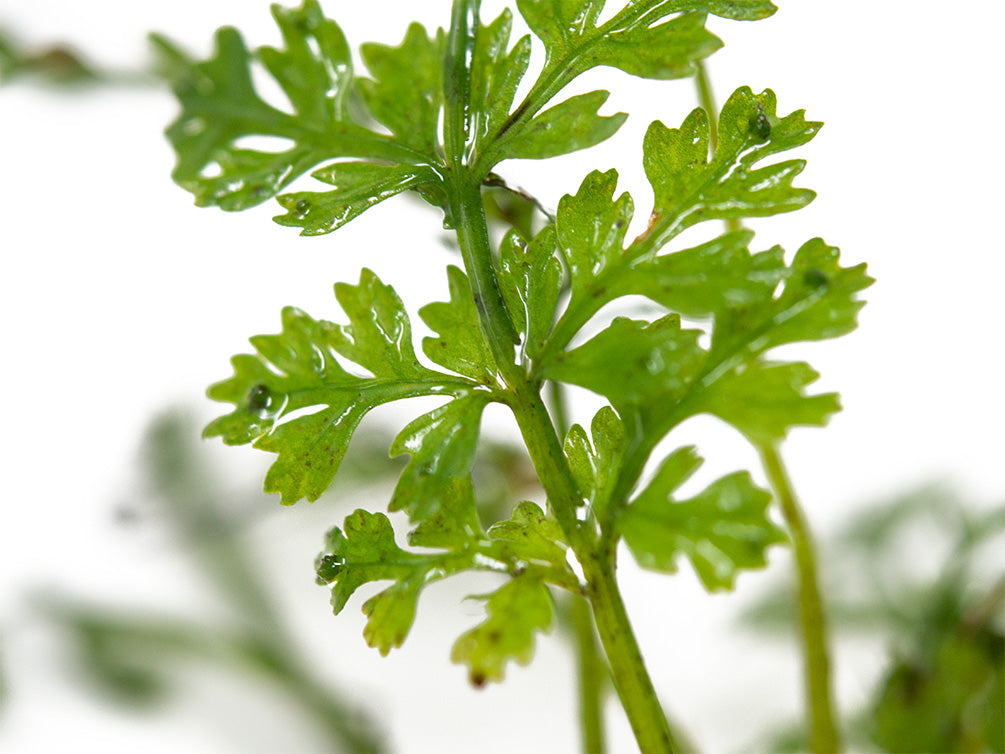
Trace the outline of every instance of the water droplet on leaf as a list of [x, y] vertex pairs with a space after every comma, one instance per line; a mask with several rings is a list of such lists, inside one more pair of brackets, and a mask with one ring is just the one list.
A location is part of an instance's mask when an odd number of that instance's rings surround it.
[[248, 407], [251, 412], [257, 414], [261, 414], [266, 411], [271, 403], [272, 398], [269, 389], [263, 384], [258, 384], [251, 389], [248, 396]]
[[316, 565], [316, 571], [318, 579], [326, 584], [328, 584], [336, 580], [345, 562], [343, 558], [330, 554], [321, 556]]
[[750, 133], [757, 138], [763, 140], [768, 139], [771, 133], [771, 124], [767, 116], [763, 112], [759, 112], [756, 116], [751, 117], [748, 125]]

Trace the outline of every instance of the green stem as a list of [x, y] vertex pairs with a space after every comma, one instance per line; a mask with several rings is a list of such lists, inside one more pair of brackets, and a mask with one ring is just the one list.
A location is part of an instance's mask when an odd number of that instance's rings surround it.
[[806, 700], [810, 718], [810, 734], [811, 750], [816, 754], [832, 754], [841, 750], [840, 736], [836, 727], [832, 698], [827, 633], [823, 606], [819, 591], [815, 547], [810, 531], [776, 447], [765, 444], [759, 448], [761, 459], [781, 509], [792, 539], [797, 569], [799, 618], [803, 643]]
[[579, 710], [583, 750], [584, 754], [603, 754], [607, 751], [604, 719], [602, 705], [604, 687], [608, 677], [608, 669], [599, 653], [593, 619], [588, 601], [574, 596], [572, 606], [572, 620], [576, 632], [577, 646], [577, 674], [579, 697]]
[[530, 380], [516, 359], [515, 344], [519, 341], [501, 294], [495, 272], [479, 179], [464, 160], [467, 140], [470, 71], [468, 67], [478, 22], [478, 0], [455, 0], [444, 65], [445, 99], [444, 140], [448, 165], [445, 179], [451, 212], [480, 321], [527, 449], [560, 527], [583, 568], [586, 593], [592, 607], [599, 634], [613, 672], [615, 685], [641, 750], [646, 754], [672, 754], [676, 749], [637, 644], [615, 581], [613, 553], [599, 553], [593, 534], [580, 523], [575, 512], [584, 499], [566, 461], [553, 423], [540, 395], [541, 383]]

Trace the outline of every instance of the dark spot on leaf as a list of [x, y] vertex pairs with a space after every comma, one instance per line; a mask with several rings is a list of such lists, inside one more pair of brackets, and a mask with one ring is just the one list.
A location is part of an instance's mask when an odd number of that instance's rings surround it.
[[490, 642], [494, 643], [498, 643], [501, 639], [501, 635], [499, 631], [495, 630], [488, 632], [486, 637]]
[[484, 674], [480, 672], [473, 672], [470, 676], [470, 680], [471, 684], [477, 688], [480, 688], [484, 686], [487, 680]]
[[809, 288], [819, 288], [826, 287], [829, 283], [829, 278], [826, 273], [816, 268], [810, 268], [803, 274], [803, 281]]
[[761, 140], [767, 140], [771, 133], [771, 125], [769, 120], [763, 112], [758, 112], [756, 116], [751, 117], [748, 125], [750, 134]]
[[316, 565], [316, 571], [318, 578], [323, 580], [326, 584], [336, 580], [344, 564], [344, 560], [334, 555], [329, 554], [321, 556]]
[[267, 387], [263, 384], [258, 384], [251, 388], [247, 399], [249, 411], [255, 414], [260, 414], [267, 410], [271, 402], [271, 395]]

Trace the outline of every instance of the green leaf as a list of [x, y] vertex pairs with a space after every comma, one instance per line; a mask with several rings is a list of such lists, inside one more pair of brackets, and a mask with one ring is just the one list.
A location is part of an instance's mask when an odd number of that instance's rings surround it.
[[624, 112], [610, 116], [600, 116], [597, 111], [609, 97], [609, 92], [600, 90], [573, 97], [539, 114], [521, 129], [511, 131], [496, 142], [493, 148], [493, 162], [509, 159], [544, 159], [580, 150], [596, 145], [613, 135], [628, 117]]
[[442, 485], [439, 510], [433, 515], [428, 517], [409, 533], [408, 542], [411, 546], [432, 548], [461, 549], [471, 544], [474, 540], [485, 537], [478, 515], [475, 502], [475, 494], [470, 475], [450, 479]]
[[542, 376], [584, 387], [608, 398], [617, 409], [628, 406], [639, 407], [671, 403], [681, 396], [701, 369], [706, 354], [698, 346], [699, 330], [682, 330], [679, 316], [671, 314], [651, 323], [618, 317], [604, 330], [582, 346], [562, 354], [544, 366]]
[[644, 168], [656, 196], [649, 229], [643, 238], [650, 247], [657, 248], [686, 228], [705, 220], [767, 216], [802, 208], [816, 196], [811, 190], [793, 188], [791, 182], [806, 164], [801, 160], [792, 160], [759, 168], [753, 166], [770, 155], [804, 144], [814, 137], [822, 124], [805, 121], [802, 109], [784, 117], [777, 117], [775, 95], [770, 89], [755, 96], [747, 86], [734, 91], [719, 116], [719, 144], [712, 158], [708, 157], [709, 131], [708, 114], [701, 108], [695, 109], [678, 129], [670, 129], [658, 121], [651, 124], [644, 141]]
[[632, 199], [626, 192], [613, 201], [618, 178], [617, 171], [611, 170], [605, 173], [593, 171], [583, 181], [577, 194], [573, 196], [566, 195], [560, 200], [556, 217], [557, 242], [570, 276], [571, 295], [570, 308], [577, 306], [582, 301], [592, 299], [609, 299], [603, 281], [605, 274], [624, 263], [624, 241], [634, 210]]
[[621, 468], [622, 458], [627, 445], [627, 435], [624, 425], [611, 407], [603, 407], [594, 417], [591, 428], [592, 436], [592, 445], [583, 428], [574, 424], [567, 434], [564, 444], [564, 452], [579, 489], [585, 494], [595, 515], [601, 519], [610, 502], [610, 498]]
[[496, 591], [479, 598], [487, 600], [488, 619], [460, 637], [454, 645], [451, 656], [452, 662], [468, 665], [471, 684], [482, 687], [487, 681], [502, 681], [506, 662], [512, 659], [525, 666], [533, 657], [535, 632], [549, 630], [552, 621], [553, 605], [551, 594], [543, 582], [528, 573], [513, 578]]
[[419, 23], [411, 23], [402, 42], [397, 48], [368, 42], [360, 47], [361, 55], [373, 79], [358, 79], [358, 87], [363, 100], [374, 117], [391, 131], [398, 141], [434, 159], [441, 153], [439, 142], [439, 121], [443, 100], [442, 76], [444, 52], [444, 38], [441, 30], [432, 39]]
[[451, 265], [447, 267], [450, 301], [429, 304], [420, 309], [419, 313], [425, 323], [435, 332], [441, 334], [439, 338], [428, 337], [423, 340], [423, 351], [430, 360], [439, 365], [484, 384], [492, 384], [495, 380], [495, 371], [494, 361], [479, 324], [479, 318], [467, 276], [456, 266]]
[[718, 416], [738, 429], [755, 445], [761, 446], [782, 440], [793, 425], [824, 426], [830, 415], [841, 409], [837, 394], [832, 393], [810, 396], [804, 395], [804, 388], [820, 376], [806, 363], [772, 363], [756, 360], [722, 376], [703, 391], [700, 400], [701, 410]]
[[[232, 403], [235, 410], [209, 423], [203, 436], [220, 436], [228, 444], [248, 444], [279, 455], [265, 478], [265, 491], [281, 493], [282, 504], [291, 504], [304, 497], [313, 502], [331, 485], [356, 426], [371, 408], [390, 401], [431, 394], [467, 394], [475, 385], [461, 378], [430, 371], [418, 363], [411, 348], [409, 320], [395, 292], [364, 269], [359, 286], [336, 285], [336, 294], [351, 323], [341, 326], [313, 318], [292, 306], [282, 311], [283, 332], [250, 338], [257, 353], [238, 355], [232, 360], [234, 376], [210, 387], [208, 394], [211, 399]], [[372, 371], [374, 377], [361, 377], [348, 373], [335, 356], [341, 355]], [[314, 407], [319, 411], [304, 415], [302, 410]]]
[[623, 265], [613, 274], [606, 288], [611, 298], [629, 295], [642, 295], [684, 316], [699, 318], [720, 314], [732, 308], [743, 307], [771, 297], [786, 273], [782, 250], [778, 247], [758, 254], [750, 254], [747, 247], [754, 234], [750, 230], [728, 233], [695, 247], [659, 256], [631, 266]]
[[340, 613], [356, 589], [365, 584], [376, 581], [393, 580], [394, 584], [365, 602], [362, 609], [368, 618], [363, 635], [369, 646], [377, 648], [385, 656], [392, 647], [401, 646], [414, 620], [419, 593], [426, 584], [464, 568], [467, 564], [452, 564], [449, 554], [421, 555], [404, 551], [396, 544], [392, 527], [386, 516], [380, 513], [375, 514], [359, 509], [345, 519], [344, 530], [336, 527], [327, 534], [325, 550], [316, 561], [318, 583], [331, 585], [331, 603], [334, 614]]
[[[335, 23], [325, 18], [316, 0], [306, 0], [299, 9], [285, 9], [273, 5], [273, 14], [282, 32], [286, 49], [263, 48], [260, 52], [263, 63], [279, 83], [294, 109], [292, 114], [275, 108], [260, 97], [252, 80], [251, 56], [240, 34], [230, 27], [218, 30], [214, 57], [198, 64], [175, 54], [172, 85], [183, 111], [165, 132], [178, 155], [173, 179], [195, 195], [197, 205], [239, 210], [261, 203], [319, 162], [343, 154], [352, 154], [352, 141], [367, 132], [346, 122], [345, 99], [352, 76], [351, 55], [341, 31]], [[237, 142], [247, 135], [266, 135], [286, 139], [287, 148], [276, 152], [242, 149]]]
[[666, 459], [653, 480], [620, 514], [617, 525], [641, 567], [669, 573], [676, 572], [678, 556], [682, 554], [689, 559], [702, 582], [709, 591], [732, 589], [739, 570], [766, 566], [765, 550], [768, 546], [786, 541], [785, 534], [767, 518], [767, 509], [772, 497], [769, 493], [755, 486], [746, 472], [739, 472], [719, 479], [697, 495], [684, 501], [674, 500], [674, 492], [703, 463], [692, 447], [679, 449]]
[[479, 151], [484, 138], [502, 125], [509, 114], [517, 88], [525, 73], [529, 63], [531, 51], [530, 36], [523, 36], [509, 52], [507, 47], [512, 25], [512, 12], [505, 8], [503, 13], [492, 23], [479, 29], [475, 42], [471, 68], [470, 93], [471, 134], [475, 152]]
[[407, 190], [439, 183], [439, 175], [429, 167], [406, 165], [388, 165], [360, 162], [339, 162], [314, 171], [311, 176], [336, 187], [335, 191], [321, 192], [301, 191], [280, 196], [277, 201], [288, 213], [272, 218], [280, 225], [303, 228], [300, 235], [313, 236], [327, 234], [342, 226], [376, 204]]
[[405, 427], [392, 443], [391, 450], [392, 457], [410, 452], [411, 459], [399, 478], [389, 507], [391, 511], [404, 510], [413, 521], [421, 521], [436, 513], [440, 507], [445, 488], [454, 480], [469, 474], [473, 465], [482, 411], [493, 396], [485, 392], [469, 392], [418, 418]]
[[335, 296], [351, 322], [336, 329], [337, 352], [367, 369], [377, 378], [426, 379], [436, 374], [425, 368], [418, 362], [413, 349], [409, 318], [400, 299], [392, 287], [382, 283], [372, 271], [363, 268], [358, 286], [340, 282], [335, 285]]
[[499, 285], [517, 330], [522, 334], [526, 356], [532, 361], [536, 358], [552, 326], [562, 289], [562, 274], [561, 263], [555, 255], [555, 227], [548, 225], [529, 244], [514, 231], [507, 234], [500, 245], [500, 264]]
[[529, 561], [543, 561], [553, 566], [564, 569], [566, 564], [565, 552], [568, 546], [560, 526], [556, 520], [548, 515], [536, 504], [526, 500], [518, 505], [510, 519], [493, 525], [488, 532], [488, 536], [495, 540], [506, 542], [518, 559]]

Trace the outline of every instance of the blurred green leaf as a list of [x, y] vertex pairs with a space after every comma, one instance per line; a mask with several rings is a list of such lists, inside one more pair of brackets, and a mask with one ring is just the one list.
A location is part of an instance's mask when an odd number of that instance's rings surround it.
[[674, 500], [674, 491], [697, 470], [702, 461], [691, 446], [675, 452], [665, 460], [653, 480], [620, 514], [617, 525], [640, 566], [654, 570], [672, 573], [677, 571], [676, 559], [682, 554], [689, 559], [706, 588], [711, 591], [732, 589], [738, 572], [742, 569], [762, 568], [766, 565], [765, 551], [770, 545], [786, 542], [786, 535], [766, 517], [771, 494], [755, 486], [746, 472], [735, 473], [717, 480], [696, 496], [684, 501]]
[[526, 573], [513, 578], [493, 593], [479, 597], [486, 600], [486, 607], [489, 617], [481, 624], [461, 636], [454, 645], [451, 658], [454, 662], [468, 665], [471, 684], [482, 687], [487, 681], [503, 681], [506, 662], [512, 659], [522, 665], [528, 664], [533, 657], [535, 632], [549, 630], [553, 616], [553, 600], [547, 586], [540, 580]]
[[487, 531], [490, 538], [507, 543], [517, 558], [529, 561], [542, 561], [559, 568], [565, 568], [567, 545], [560, 526], [556, 520], [545, 513], [539, 506], [532, 502], [526, 501], [518, 505], [510, 519], [495, 524]]
[[564, 443], [564, 452], [571, 471], [581, 491], [587, 496], [591, 509], [598, 518], [602, 518], [607, 508], [617, 480], [627, 443], [626, 431], [619, 417], [610, 407], [604, 407], [595, 414], [591, 425], [592, 445], [585, 431], [578, 425], [573, 425], [567, 434]]

